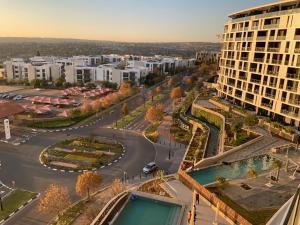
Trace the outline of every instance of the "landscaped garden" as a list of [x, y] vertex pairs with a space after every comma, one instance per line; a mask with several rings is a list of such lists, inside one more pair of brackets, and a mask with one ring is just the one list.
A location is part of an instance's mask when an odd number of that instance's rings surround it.
[[17, 189], [13, 191], [12, 192], [2, 199], [3, 211], [0, 211], [0, 221], [6, 218], [12, 213], [14, 212], [20, 207], [26, 203], [31, 199], [37, 197], [37, 193], [35, 193], [19, 189]]
[[188, 145], [192, 136], [190, 132], [183, 129], [174, 124], [173, 124], [170, 129], [170, 133], [175, 142], [177, 142], [183, 144]]
[[127, 115], [123, 117], [114, 124], [114, 127], [120, 129], [124, 128], [139, 116], [146, 112], [149, 107], [154, 105], [158, 103], [165, 95], [163, 94], [159, 94], [153, 97], [153, 102], [152, 100], [148, 100], [146, 103], [139, 106], [132, 111]]
[[104, 138], [97, 138], [92, 136], [90, 137], [80, 137], [63, 141], [52, 146], [42, 152], [41, 157], [41, 161], [48, 166], [59, 169], [82, 170], [88, 170], [106, 165], [119, 158], [123, 151], [122, 145], [112, 140]]

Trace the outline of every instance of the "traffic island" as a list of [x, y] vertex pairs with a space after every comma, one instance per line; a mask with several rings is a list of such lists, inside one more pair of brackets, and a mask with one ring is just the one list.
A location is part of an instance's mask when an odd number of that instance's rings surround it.
[[71, 139], [65, 140], [49, 147], [43, 151], [40, 156], [40, 160], [43, 165], [53, 170], [59, 170], [63, 172], [80, 172], [88, 170], [96, 170], [104, 167], [118, 161], [124, 154], [125, 149], [124, 149], [123, 145], [111, 139], [97, 137], [78, 137]]
[[15, 214], [22, 209], [32, 201], [40, 195], [38, 193], [30, 192], [25, 190], [19, 189], [15, 189], [5, 196], [2, 200], [2, 209], [4, 210], [0, 210], [0, 224], [4, 223], [7, 220]]

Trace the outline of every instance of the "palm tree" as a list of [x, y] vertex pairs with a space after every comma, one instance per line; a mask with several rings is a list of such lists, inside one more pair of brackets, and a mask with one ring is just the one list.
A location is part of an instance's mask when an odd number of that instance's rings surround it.
[[275, 171], [276, 169], [276, 180], [278, 183], [279, 179], [279, 176], [280, 170], [282, 166], [282, 162], [279, 160], [274, 160], [272, 163], [272, 167]]
[[257, 178], [258, 174], [256, 170], [254, 168], [250, 167], [247, 171], [247, 173], [248, 177], [253, 178]]

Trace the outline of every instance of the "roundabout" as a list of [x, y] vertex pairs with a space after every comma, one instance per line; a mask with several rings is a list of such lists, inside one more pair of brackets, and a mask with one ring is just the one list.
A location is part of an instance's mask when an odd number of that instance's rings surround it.
[[64, 140], [53, 145], [48, 147], [42, 151], [39, 158], [41, 163], [46, 167], [53, 170], [57, 170], [63, 172], [76, 172], [91, 171], [95, 171], [100, 168], [103, 168], [119, 161], [125, 153], [125, 148], [123, 144], [119, 143], [115, 140], [107, 138], [93, 136], [87, 137], [82, 136]]

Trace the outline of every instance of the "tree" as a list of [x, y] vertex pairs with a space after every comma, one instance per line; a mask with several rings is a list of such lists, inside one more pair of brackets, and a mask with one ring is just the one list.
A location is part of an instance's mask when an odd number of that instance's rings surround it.
[[88, 201], [90, 198], [90, 192], [93, 191], [98, 188], [102, 181], [102, 180], [101, 176], [95, 173], [91, 172], [84, 172], [84, 173], [80, 175], [77, 177], [76, 186], [76, 192], [79, 196], [84, 197], [88, 196]]
[[245, 117], [244, 121], [245, 125], [249, 127], [252, 127], [256, 125], [257, 123], [257, 117], [253, 114], [249, 114]]
[[163, 109], [162, 105], [159, 104], [155, 106], [152, 106], [147, 110], [145, 118], [147, 121], [153, 124], [157, 123], [161, 121], [162, 121], [163, 117]]
[[172, 100], [175, 100], [181, 97], [182, 95], [182, 91], [181, 87], [177, 87], [173, 88], [171, 92], [171, 96]]
[[253, 178], [257, 178], [258, 174], [256, 170], [254, 168], [250, 167], [247, 171], [247, 173], [248, 177]]
[[54, 214], [54, 213], [60, 217], [62, 211], [68, 207], [71, 203], [68, 191], [69, 190], [65, 187], [61, 187], [57, 185], [53, 184], [51, 184], [42, 196], [39, 201], [38, 206], [38, 210], [40, 213], [47, 214]]
[[240, 132], [243, 126], [243, 122], [240, 120], [236, 120], [232, 122], [231, 126], [231, 130], [234, 134], [234, 139], [236, 142], [237, 138], [237, 133]]
[[127, 96], [131, 95], [133, 91], [132, 84], [129, 82], [125, 82], [125, 81], [120, 85], [119, 92], [120, 94], [126, 97]]
[[202, 63], [199, 68], [199, 71], [201, 75], [207, 75], [209, 71], [209, 69], [208, 65], [207, 65], [203, 63]]
[[120, 179], [116, 179], [112, 182], [111, 186], [111, 190], [113, 195], [114, 196], [120, 193], [125, 190], [125, 187]]
[[41, 86], [41, 81], [38, 79], [35, 79], [31, 80], [30, 84], [35, 88], [37, 88]]
[[128, 115], [129, 112], [127, 103], [124, 103], [121, 110], [122, 110], [122, 114], [125, 116]]
[[165, 174], [164, 170], [159, 170], [157, 171], [155, 177], [156, 175], [155, 183], [155, 187], [158, 188], [160, 183], [163, 181], [163, 176], [164, 178]]
[[280, 170], [282, 166], [282, 162], [279, 160], [274, 160], [272, 163], [272, 167], [275, 171], [276, 169], [276, 181], [279, 181], [279, 176]]

